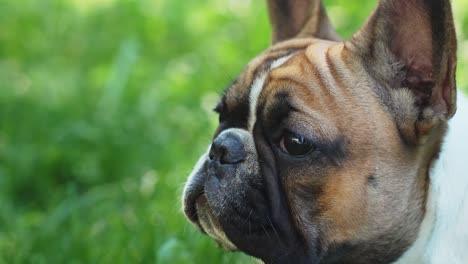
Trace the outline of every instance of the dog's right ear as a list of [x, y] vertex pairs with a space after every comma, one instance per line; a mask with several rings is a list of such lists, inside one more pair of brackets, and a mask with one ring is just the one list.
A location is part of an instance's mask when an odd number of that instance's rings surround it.
[[268, 0], [268, 7], [271, 25], [272, 25], [272, 44], [295, 37], [314, 37], [323, 39], [340, 41], [341, 39], [332, 26], [327, 15], [321, 0]]

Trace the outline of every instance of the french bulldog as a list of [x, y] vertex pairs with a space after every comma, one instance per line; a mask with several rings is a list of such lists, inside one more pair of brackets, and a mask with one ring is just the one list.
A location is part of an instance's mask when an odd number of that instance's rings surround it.
[[207, 150], [200, 158], [188, 179], [183, 194], [183, 210], [189, 220], [226, 250], [237, 250], [269, 263], [468, 263], [468, 100], [456, 91], [456, 38], [450, 2], [446, 0], [381, 0], [363, 27], [349, 40], [343, 41], [333, 28], [321, 0], [268, 0], [268, 6], [272, 29], [272, 46], [252, 60], [238, 78], [227, 88], [215, 110], [219, 115], [219, 125]]

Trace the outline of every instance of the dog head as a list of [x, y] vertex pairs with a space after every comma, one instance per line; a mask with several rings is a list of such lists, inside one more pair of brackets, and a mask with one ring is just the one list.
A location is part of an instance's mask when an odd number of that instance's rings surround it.
[[243, 251], [268, 263], [350, 263], [387, 263], [397, 260], [415, 240], [425, 212], [429, 170], [439, 151], [448, 120], [456, 111], [455, 69], [456, 65], [456, 41], [449, 1], [413, 0], [382, 0], [362, 29], [348, 41], [342, 42], [333, 29], [320, 1], [298, 0], [294, 1], [270, 0], [268, 4], [273, 32], [273, 45], [250, 62], [243, 73], [225, 92], [216, 109], [219, 114], [219, 126], [206, 153], [201, 156], [185, 187], [183, 201], [184, 211], [189, 219], [226, 249]]

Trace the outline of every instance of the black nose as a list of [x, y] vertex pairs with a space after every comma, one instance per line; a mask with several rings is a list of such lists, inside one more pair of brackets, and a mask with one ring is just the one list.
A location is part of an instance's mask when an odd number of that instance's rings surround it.
[[222, 164], [235, 164], [244, 161], [246, 157], [246, 153], [241, 139], [238, 135], [233, 132], [226, 132], [220, 134], [212, 143], [209, 155], [209, 159], [218, 161]]

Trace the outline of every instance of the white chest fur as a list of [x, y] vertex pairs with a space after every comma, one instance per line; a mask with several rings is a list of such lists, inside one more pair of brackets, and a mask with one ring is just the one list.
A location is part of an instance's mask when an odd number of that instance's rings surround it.
[[428, 263], [433, 264], [468, 264], [468, 99], [459, 93], [457, 103], [458, 109], [456, 115], [450, 120], [448, 132], [443, 146], [441, 155], [430, 174], [431, 183], [429, 193], [426, 215], [421, 226], [418, 238], [411, 248], [407, 251], [397, 263], [406, 264]]

